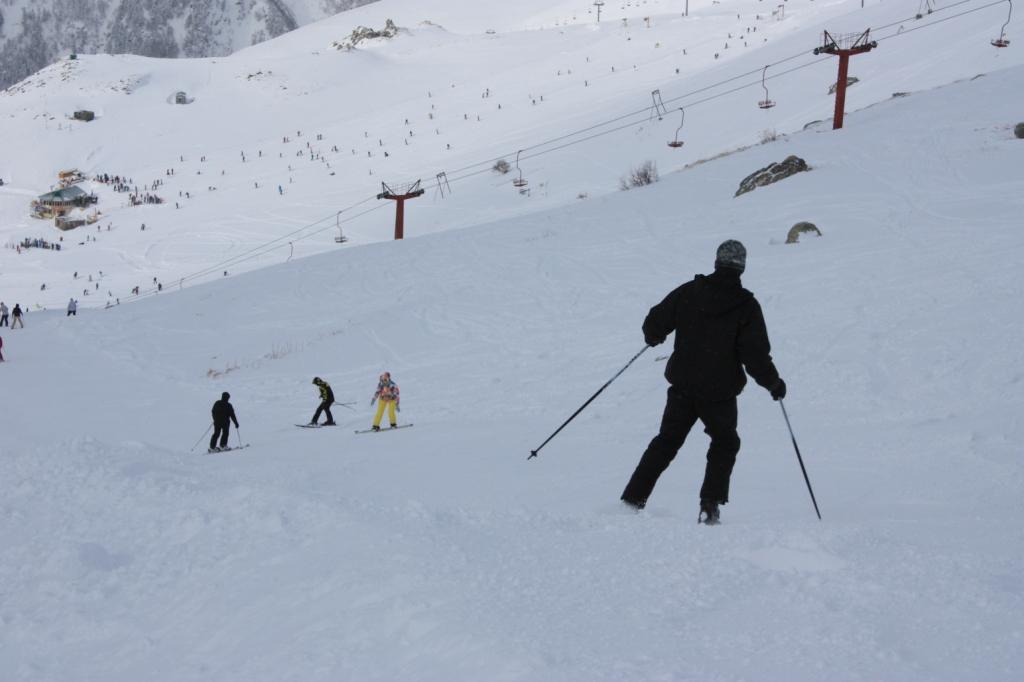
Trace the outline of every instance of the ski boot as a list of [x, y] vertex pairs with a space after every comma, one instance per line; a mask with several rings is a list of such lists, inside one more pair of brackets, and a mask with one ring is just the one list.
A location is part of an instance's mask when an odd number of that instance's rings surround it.
[[702, 500], [700, 506], [700, 511], [698, 517], [698, 523], [708, 525], [720, 525], [719, 503], [711, 500]]
[[323, 426], [335, 426], [336, 424], [336, 422], [332, 421], [328, 421], [323, 424]]
[[211, 454], [221, 452], [221, 448], [215, 446], [208, 449], [208, 453]]
[[389, 427], [393, 429], [398, 427], [397, 423], [391, 423]]
[[378, 432], [381, 430], [379, 425], [373, 425], [370, 429], [374, 432]]

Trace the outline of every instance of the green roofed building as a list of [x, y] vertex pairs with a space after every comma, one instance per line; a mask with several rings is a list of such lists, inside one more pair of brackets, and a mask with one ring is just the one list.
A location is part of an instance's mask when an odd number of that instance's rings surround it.
[[84, 207], [96, 202], [96, 197], [89, 194], [79, 187], [73, 185], [68, 187], [59, 189], [39, 196], [37, 200], [39, 204], [54, 207]]

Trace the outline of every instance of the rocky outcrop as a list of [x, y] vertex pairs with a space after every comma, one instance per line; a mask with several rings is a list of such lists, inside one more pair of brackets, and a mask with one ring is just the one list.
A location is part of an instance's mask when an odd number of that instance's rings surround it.
[[[302, 16], [308, 15], [313, 4], [307, 0], [112, 0], [34, 0], [30, 3], [20, 0], [0, 0], [0, 90], [20, 81], [62, 57], [74, 52], [119, 54], [126, 53], [162, 58], [223, 56], [256, 43], [279, 36], [298, 27], [295, 8], [303, 8]], [[377, 0], [318, 0], [311, 19], [318, 20]]]
[[360, 26], [353, 30], [349, 36], [341, 41], [334, 41], [332, 45], [335, 49], [344, 50], [351, 50], [356, 48], [359, 44], [368, 40], [377, 39], [391, 39], [397, 36], [400, 30], [391, 19], [387, 19], [384, 28], [379, 30], [362, 26]]
[[821, 236], [821, 232], [813, 223], [802, 221], [792, 226], [787, 234], [786, 243], [789, 244], [798, 243], [802, 234], [811, 234], [815, 236]]
[[1024, 139], [1024, 122], [1016, 124], [1014, 129], [1014, 133], [1016, 138], [1020, 139]]
[[802, 158], [792, 155], [778, 163], [773, 163], [747, 176], [741, 183], [734, 196], [737, 197], [760, 187], [776, 183], [797, 173], [810, 170], [810, 168]]

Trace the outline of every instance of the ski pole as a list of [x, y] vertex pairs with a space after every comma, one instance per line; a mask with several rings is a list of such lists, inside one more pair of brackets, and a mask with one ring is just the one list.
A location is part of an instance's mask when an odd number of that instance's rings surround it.
[[646, 346], [640, 351], [621, 369], [613, 376], [592, 396], [578, 409], [553, 433], [538, 447], [532, 451], [528, 458], [529, 459], [536, 457], [541, 449], [549, 442], [594, 400], [616, 379], [630, 367], [636, 359], [652, 346]]
[[334, 402], [333, 405], [336, 405], [345, 407], [348, 409], [355, 411], [355, 408], [351, 407], [357, 403], [353, 402], [348, 402], [344, 403], [338, 402]]
[[195, 443], [190, 450], [190, 454], [205, 437], [208, 432], [214, 427], [212, 421], [210, 425], [201, 437]]
[[778, 400], [783, 413], [799, 463], [817, 515], [820, 521], [821, 516], [802, 458], [784, 405], [783, 400]]

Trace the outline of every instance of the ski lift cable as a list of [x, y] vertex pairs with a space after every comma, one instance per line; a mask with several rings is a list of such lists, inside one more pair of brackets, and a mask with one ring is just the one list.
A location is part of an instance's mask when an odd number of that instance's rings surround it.
[[932, 20], [909, 29], [905, 29], [897, 33], [894, 33], [884, 37], [874, 38], [875, 42], [880, 42], [894, 38], [903, 36], [913, 32], [955, 19], [1008, 2], [1010, 0], [997, 0], [987, 4], [960, 12], [956, 14], [938, 19]]
[[[341, 210], [280, 237], [273, 239], [236, 256], [181, 278], [182, 282], [210, 275], [228, 266], [232, 266], [265, 255], [286, 245], [278, 243], [366, 203], [375, 199], [377, 195], [372, 195]], [[649, 115], [650, 106], [534, 145], [521, 148], [520, 153], [536, 149], [586, 133], [640, 114]], [[553, 147], [522, 156], [523, 160], [535, 158], [645, 123], [643, 119], [637, 119], [622, 125]], [[998, 5], [1009, 2], [1012, 10], [1012, 0], [995, 0], [984, 5], [925, 23], [875, 40], [880, 41], [894, 38]], [[452, 172], [454, 177], [449, 178], [450, 183], [459, 182], [490, 171], [490, 167], [472, 172], [465, 172], [485, 164], [492, 164], [504, 156], [466, 166]], [[761, 71], [767, 67], [762, 67], [669, 99], [666, 103], [674, 102], [715, 88]], [[762, 81], [753, 81], [689, 103], [688, 107], [706, 103], [762, 83]], [[825, 57], [777, 73], [767, 79], [779, 78], [830, 59]], [[308, 234], [296, 237], [291, 241], [300, 241], [330, 229], [336, 229], [337, 225], [329, 225]], [[340, 222], [348, 223], [381, 208], [383, 204], [346, 218]], [[152, 287], [126, 299], [131, 300], [154, 294], [159, 290]], [[972, 0], [961, 1], [936, 10], [932, 14], [977, 1]], [[775, 66], [805, 55], [806, 50], [798, 54], [774, 62], [766, 66]], [[901, 21], [871, 29], [876, 31], [895, 26]]]
[[[635, 110], [607, 120], [531, 145], [521, 148], [525, 151], [554, 144], [575, 136], [586, 134], [598, 128], [613, 124], [642, 113], [650, 113], [650, 105], [641, 110]], [[725, 85], [745, 77], [753, 75], [762, 71], [764, 67], [760, 67], [679, 95], [663, 101], [666, 105]], [[510, 155], [510, 152], [476, 163], [452, 170], [452, 174], [457, 174], [485, 165], [490, 166], [504, 158]], [[767, 67], [776, 67], [806, 55], [806, 49], [770, 63]], [[976, 2], [980, 0], [961, 0], [942, 8], [935, 9], [933, 14], [946, 11], [955, 7]], [[915, 16], [910, 18], [869, 29], [871, 31], [878, 31], [913, 20]], [[978, 8], [979, 10], [999, 4], [1009, 0], [998, 0]], [[938, 21], [930, 21], [927, 26]], [[953, 16], [963, 16], [961, 13]], [[774, 78], [781, 74], [769, 77]]]

